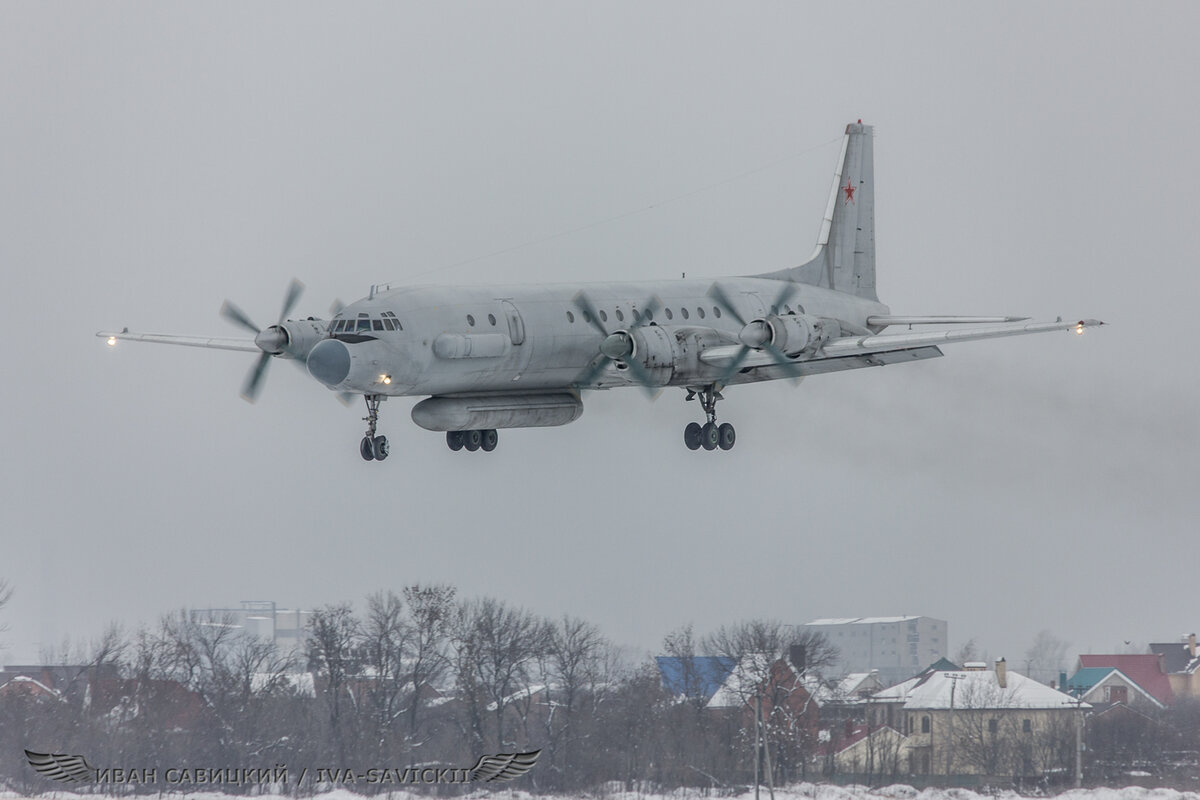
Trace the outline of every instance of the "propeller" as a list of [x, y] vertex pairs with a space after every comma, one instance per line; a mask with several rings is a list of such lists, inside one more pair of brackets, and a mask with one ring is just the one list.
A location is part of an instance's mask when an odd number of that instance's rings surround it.
[[220, 311], [221, 316], [233, 323], [256, 334], [255, 343], [263, 352], [249, 372], [241, 390], [242, 398], [252, 403], [257, 399], [271, 357], [280, 353], [288, 342], [287, 333], [278, 327], [287, 317], [295, 306], [304, 289], [304, 284], [293, 278], [286, 291], [277, 323], [265, 329], [261, 329], [251, 320], [249, 316], [230, 300], [225, 300]]
[[632, 324], [611, 334], [601, 320], [600, 314], [585, 293], [581, 291], [573, 299], [573, 303], [588, 323], [605, 337], [601, 344], [599, 354], [573, 383], [575, 388], [586, 388], [613, 362], [621, 361], [625, 364], [636, 381], [651, 399], [656, 399], [661, 392], [661, 387], [655, 385], [651, 376], [642, 365], [630, 357], [635, 352], [635, 342], [632, 336], [632, 331], [652, 321], [653, 316], [661, 306], [661, 301], [653, 295], [645, 304], [640, 312], [635, 311], [635, 318]]
[[[774, 345], [771, 340], [772, 334], [768, 324], [762, 320], [746, 321], [736, 309], [728, 295], [718, 283], [714, 283], [708, 294], [722, 309], [744, 326], [737, 336], [743, 345], [717, 382], [718, 386], [722, 386], [737, 373], [741, 365], [752, 350], [761, 349], [770, 354], [778, 366], [783, 367], [797, 385], [802, 380], [798, 365]], [[799, 288], [793, 283], [785, 280], [779, 293], [772, 304], [768, 312], [775, 314], [795, 295]]]

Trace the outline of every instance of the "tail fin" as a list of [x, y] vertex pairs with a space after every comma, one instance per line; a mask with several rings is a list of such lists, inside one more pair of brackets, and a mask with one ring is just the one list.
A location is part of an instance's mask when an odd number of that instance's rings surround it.
[[873, 127], [860, 122], [847, 125], [838, 167], [815, 251], [808, 261], [800, 266], [758, 276], [804, 283], [849, 293], [877, 301], [875, 282], [875, 233], [874, 224]]

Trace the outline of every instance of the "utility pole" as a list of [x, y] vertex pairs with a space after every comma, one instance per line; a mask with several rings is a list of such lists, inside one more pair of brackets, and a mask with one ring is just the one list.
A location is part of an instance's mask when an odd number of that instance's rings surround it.
[[[953, 762], [954, 740], [954, 705], [957, 682], [966, 676], [960, 673], [948, 673], [947, 677], [951, 682], [949, 717], [948, 718], [946, 767], [945, 773], [948, 784], [951, 773]], [[932, 733], [931, 735], [931, 745], [932, 743]]]
[[754, 770], [755, 800], [759, 800], [759, 786], [760, 782], [759, 771], [759, 764], [761, 755], [760, 744], [761, 699], [761, 692], [756, 696], [756, 708], [754, 748]]
[[1075, 768], [1074, 785], [1076, 789], [1081, 788], [1082, 784], [1083, 719], [1082, 704], [1082, 694], [1076, 701], [1076, 731]]
[[[763, 721], [763, 738], [766, 774], [769, 793], [771, 800], [775, 800], [773, 781], [773, 770], [770, 757], [770, 747], [765, 721]], [[762, 696], [760, 693], [759, 700], [759, 710], [760, 722], [762, 715]]]

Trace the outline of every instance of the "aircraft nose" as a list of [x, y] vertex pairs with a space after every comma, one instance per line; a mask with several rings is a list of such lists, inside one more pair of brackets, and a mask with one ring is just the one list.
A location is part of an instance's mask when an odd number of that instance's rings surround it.
[[319, 381], [331, 388], [340, 385], [348, 376], [351, 366], [351, 358], [347, 347], [340, 341], [332, 339], [327, 339], [318, 343], [310, 352], [307, 358], [307, 367], [311, 375]]

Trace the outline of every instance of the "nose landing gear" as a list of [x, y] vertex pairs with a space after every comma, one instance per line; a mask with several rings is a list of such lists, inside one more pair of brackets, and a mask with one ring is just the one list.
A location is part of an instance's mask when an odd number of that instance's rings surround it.
[[360, 443], [360, 454], [364, 460], [369, 461], [375, 460], [380, 461], [385, 460], [390, 452], [387, 437], [382, 435], [376, 435], [380, 402], [387, 398], [382, 395], [364, 395], [368, 415], [362, 419], [368, 423], [366, 434]]
[[704, 425], [694, 422], [690, 423], [685, 427], [684, 441], [689, 450], [705, 449], [710, 451], [716, 449], [731, 450], [736, 441], [736, 431], [730, 423], [717, 424], [715, 408], [717, 400], [724, 399], [715, 386], [711, 384], [699, 389], [688, 389], [687, 401], [699, 398], [707, 419]]

